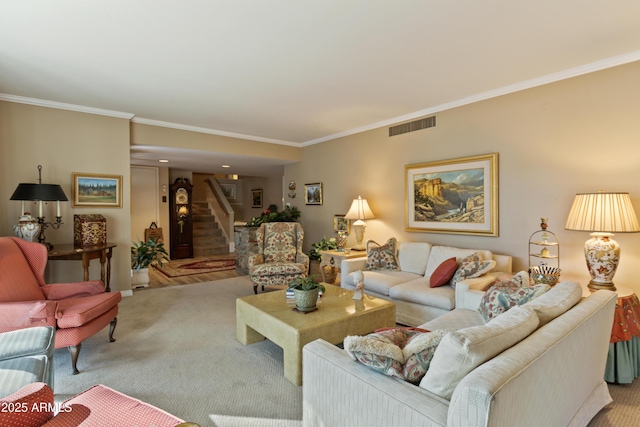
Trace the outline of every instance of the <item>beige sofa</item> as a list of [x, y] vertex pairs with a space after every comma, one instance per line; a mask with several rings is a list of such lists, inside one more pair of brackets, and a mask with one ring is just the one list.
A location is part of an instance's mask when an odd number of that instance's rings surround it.
[[[583, 299], [581, 288], [576, 299], [578, 303], [555, 318], [547, 313], [567, 304], [566, 289], [580, 285], [564, 282], [547, 293], [520, 307], [512, 309], [484, 325], [474, 306], [458, 308], [420, 327], [432, 330], [440, 328], [463, 328], [444, 337], [435, 351], [430, 367], [419, 386], [381, 374], [352, 359], [345, 351], [322, 340], [312, 342], [303, 348], [303, 423], [306, 427], [339, 425], [360, 426], [386, 426], [395, 425], [428, 426], [585, 426], [611, 399], [603, 378], [616, 298], [616, 293], [601, 290]], [[536, 326], [525, 338], [466, 373], [454, 366], [461, 358], [450, 355], [452, 342], [470, 343], [468, 348], [475, 349], [473, 342], [487, 343], [481, 338], [478, 342], [478, 328], [490, 329], [502, 319], [502, 328], [512, 323], [508, 315], [531, 315], [532, 309]], [[442, 374], [463, 375], [458, 382], [448, 383]], [[476, 356], [463, 358], [470, 361]], [[444, 344], [448, 336], [453, 338]]]
[[[416, 326], [449, 312], [457, 306], [458, 290], [472, 288], [481, 289], [492, 282], [499, 276], [512, 271], [512, 256], [494, 254], [487, 250], [468, 249], [434, 245], [424, 242], [398, 242], [398, 252], [397, 256], [400, 269], [396, 271], [366, 271], [366, 258], [344, 259], [341, 264], [341, 286], [351, 290], [355, 289], [354, 273], [359, 270], [363, 271], [365, 288], [364, 292], [372, 296], [382, 298], [396, 303], [396, 321], [402, 325]], [[450, 284], [430, 289], [430, 277], [439, 265], [449, 258], [455, 257], [458, 261], [477, 252], [483, 260], [494, 260], [497, 264], [490, 272], [479, 278], [466, 279], [460, 283], [462, 287], [456, 286], [456, 291]]]

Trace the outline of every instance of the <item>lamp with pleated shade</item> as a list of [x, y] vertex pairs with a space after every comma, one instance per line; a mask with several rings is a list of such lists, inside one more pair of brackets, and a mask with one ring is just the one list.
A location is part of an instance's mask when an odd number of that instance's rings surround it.
[[363, 243], [365, 227], [364, 219], [374, 219], [375, 217], [368, 204], [367, 200], [358, 196], [358, 198], [353, 200], [352, 204], [345, 216], [345, 218], [355, 220], [353, 224], [356, 240], [356, 245], [351, 248], [352, 250], [361, 251], [366, 249]]
[[591, 238], [585, 242], [584, 251], [587, 265], [591, 278], [588, 287], [592, 289], [600, 289], [617, 290], [612, 280], [618, 267], [620, 256], [620, 245], [612, 239], [613, 233], [633, 233], [640, 232], [640, 225], [630, 200], [629, 193], [605, 193], [601, 191], [597, 193], [580, 193], [576, 195], [565, 226], [566, 230], [585, 231], [591, 231]]

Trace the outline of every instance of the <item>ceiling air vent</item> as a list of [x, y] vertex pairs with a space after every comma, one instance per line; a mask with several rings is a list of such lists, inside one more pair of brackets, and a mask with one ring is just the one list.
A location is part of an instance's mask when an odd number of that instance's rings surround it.
[[389, 128], [389, 137], [390, 137], [410, 132], [412, 132], [436, 126], [436, 116], [432, 116], [427, 118], [426, 118], [415, 121], [394, 126]]

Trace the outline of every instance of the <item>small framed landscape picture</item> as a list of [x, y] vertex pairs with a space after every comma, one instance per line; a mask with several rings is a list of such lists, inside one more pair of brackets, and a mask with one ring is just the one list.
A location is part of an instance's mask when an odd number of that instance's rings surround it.
[[252, 208], [262, 208], [263, 206], [263, 190], [261, 189], [253, 189], [252, 191], [251, 189], [252, 204]]
[[72, 175], [72, 207], [111, 207], [122, 208], [122, 175], [106, 175], [100, 174], [78, 173], [73, 172]]
[[323, 196], [322, 191], [322, 183], [313, 183], [309, 184], [305, 184], [305, 205], [322, 205]]
[[236, 185], [234, 184], [220, 184], [220, 186], [225, 196], [228, 200], [235, 200], [237, 196], [236, 193]]
[[334, 215], [334, 231], [338, 233], [344, 233], [349, 234], [350, 232], [350, 221], [344, 217], [346, 216], [344, 215]]

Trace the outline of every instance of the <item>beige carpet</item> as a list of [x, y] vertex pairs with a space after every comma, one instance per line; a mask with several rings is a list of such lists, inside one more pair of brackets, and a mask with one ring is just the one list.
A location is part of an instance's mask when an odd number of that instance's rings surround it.
[[[283, 377], [283, 351], [269, 340], [243, 347], [235, 338], [235, 300], [239, 297], [253, 294], [253, 288], [247, 276], [189, 285], [134, 291], [134, 296], [122, 299], [115, 336], [117, 342], [109, 343], [106, 329], [83, 343], [78, 364], [81, 374], [72, 376], [68, 351], [64, 349], [55, 350], [55, 383], [56, 401], [61, 401], [94, 385], [101, 383], [161, 408], [183, 419], [198, 423], [202, 426], [231, 427], [238, 417], [247, 417], [239, 425], [270, 425], [243, 423], [249, 419], [286, 420], [300, 420], [302, 416], [302, 388], [294, 385]], [[223, 416], [215, 422], [210, 419], [211, 414]]]
[[[115, 333], [116, 342], [109, 343], [106, 329], [83, 343], [78, 365], [81, 374], [72, 376], [67, 349], [55, 350], [55, 383], [56, 401], [61, 401], [96, 384], [103, 384], [159, 407], [184, 419], [199, 423], [203, 427], [300, 427], [302, 415], [302, 388], [292, 384], [283, 377], [283, 357], [281, 349], [269, 340], [243, 347], [235, 338], [235, 298], [253, 294], [252, 285], [246, 276], [181, 286], [136, 290], [132, 297], [124, 298], [120, 305], [119, 323]], [[640, 425], [640, 378], [631, 385], [609, 385], [615, 403], [598, 414], [588, 427], [606, 427]]]

